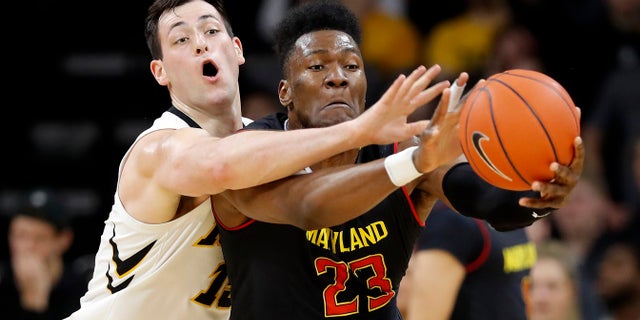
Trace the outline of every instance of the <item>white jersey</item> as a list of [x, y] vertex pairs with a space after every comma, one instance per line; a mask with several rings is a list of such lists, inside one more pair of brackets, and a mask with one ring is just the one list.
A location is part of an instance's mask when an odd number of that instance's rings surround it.
[[[99, 248], [95, 258], [95, 268], [87, 291], [80, 301], [81, 307], [67, 319], [79, 320], [94, 319], [124, 320], [131, 319], [172, 319], [209, 320], [228, 319], [230, 311], [230, 288], [213, 215], [210, 199], [179, 218], [165, 223], [151, 224], [140, 222], [128, 214], [119, 198], [116, 187], [112, 209], [106, 221]], [[160, 118], [156, 119], [151, 127], [144, 131], [136, 138], [136, 142], [146, 134], [160, 129], [189, 127], [187, 123], [173, 113], [164, 112]], [[119, 172], [128, 153], [129, 149], [120, 164]], [[245, 123], [251, 120], [243, 118]]]

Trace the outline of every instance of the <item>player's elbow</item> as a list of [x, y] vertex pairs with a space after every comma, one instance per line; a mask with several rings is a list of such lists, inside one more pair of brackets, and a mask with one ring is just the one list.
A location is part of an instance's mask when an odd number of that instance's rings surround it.
[[232, 166], [226, 161], [216, 160], [218, 161], [208, 161], [200, 172], [205, 174], [199, 177], [206, 179], [205, 183], [211, 186], [212, 194], [218, 193], [225, 190], [232, 189], [237, 189], [237, 177], [232, 170]]
[[314, 230], [331, 226], [331, 221], [326, 218], [331, 216], [327, 207], [327, 199], [319, 199], [312, 197], [305, 197], [298, 201], [298, 210], [295, 218], [297, 226], [305, 230]]

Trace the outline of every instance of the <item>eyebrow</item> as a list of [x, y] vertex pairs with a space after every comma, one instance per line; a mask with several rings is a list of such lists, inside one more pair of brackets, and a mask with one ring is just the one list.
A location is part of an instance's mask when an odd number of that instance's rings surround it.
[[[216, 21], [221, 22], [212, 14], [207, 14], [203, 15], [198, 18], [198, 22], [204, 21], [208, 19], [212, 19]], [[171, 25], [168, 31], [169, 34], [174, 28], [187, 24], [183, 21], [179, 21]]]
[[[326, 49], [314, 49], [316, 50], [312, 50], [304, 54], [305, 58], [306, 56], [310, 56], [316, 54], [322, 54], [327, 53], [330, 51]], [[339, 51], [342, 52], [351, 52], [357, 54], [358, 54], [358, 51], [356, 47], [355, 46], [351, 46], [343, 49]]]

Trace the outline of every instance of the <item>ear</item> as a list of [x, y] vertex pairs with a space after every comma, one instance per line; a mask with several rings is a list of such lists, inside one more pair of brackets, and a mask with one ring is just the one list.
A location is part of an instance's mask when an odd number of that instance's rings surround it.
[[162, 60], [156, 59], [152, 60], [150, 64], [150, 68], [151, 72], [158, 83], [163, 86], [167, 86], [169, 84], [169, 80], [167, 78], [166, 73], [163, 66]]
[[238, 58], [238, 63], [239, 65], [243, 65], [245, 62], [245, 58], [243, 55], [243, 49], [242, 44], [239, 38], [238, 37], [234, 37], [233, 39], [234, 47], [236, 54]]
[[292, 99], [291, 96], [291, 92], [289, 82], [286, 80], [280, 80], [278, 87], [278, 93], [280, 104], [286, 107], [290, 104]]

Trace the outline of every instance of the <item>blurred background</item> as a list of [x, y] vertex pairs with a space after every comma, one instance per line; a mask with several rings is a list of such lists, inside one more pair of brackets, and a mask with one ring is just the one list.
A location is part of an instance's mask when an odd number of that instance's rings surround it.
[[[629, 229], [638, 213], [638, 178], [640, 115], [640, 73], [639, 69], [640, 1], [636, 0], [342, 0], [360, 17], [363, 27], [363, 49], [369, 84], [368, 102], [374, 101], [396, 75], [418, 65], [439, 63], [443, 68], [443, 77], [452, 80], [462, 71], [470, 72], [473, 81], [512, 68], [534, 69], [548, 74], [564, 86], [582, 110], [582, 133], [588, 153], [585, 177], [594, 184], [606, 203], [603, 209], [605, 232]], [[156, 83], [149, 70], [150, 56], [146, 47], [143, 24], [150, 1], [35, 1], [20, 9], [7, 11], [8, 15], [21, 14], [10, 23], [3, 48], [9, 59], [3, 69], [13, 103], [5, 105], [4, 146], [4, 168], [0, 182], [0, 215], [4, 232], [9, 217], [20, 205], [21, 197], [35, 189], [43, 188], [54, 194], [72, 218], [76, 239], [67, 254], [70, 258], [96, 252], [103, 225], [111, 206], [119, 161], [134, 138], [170, 105], [167, 90]], [[225, 2], [235, 34], [242, 40], [247, 63], [241, 68], [241, 91], [244, 115], [254, 118], [279, 110], [276, 94], [279, 71], [271, 50], [270, 31], [286, 9], [302, 1], [290, 0], [229, 0]], [[432, 106], [426, 106], [415, 114], [416, 118], [429, 117]], [[7, 257], [6, 237], [0, 237], [2, 259]], [[556, 230], [551, 237], [561, 237]]]

